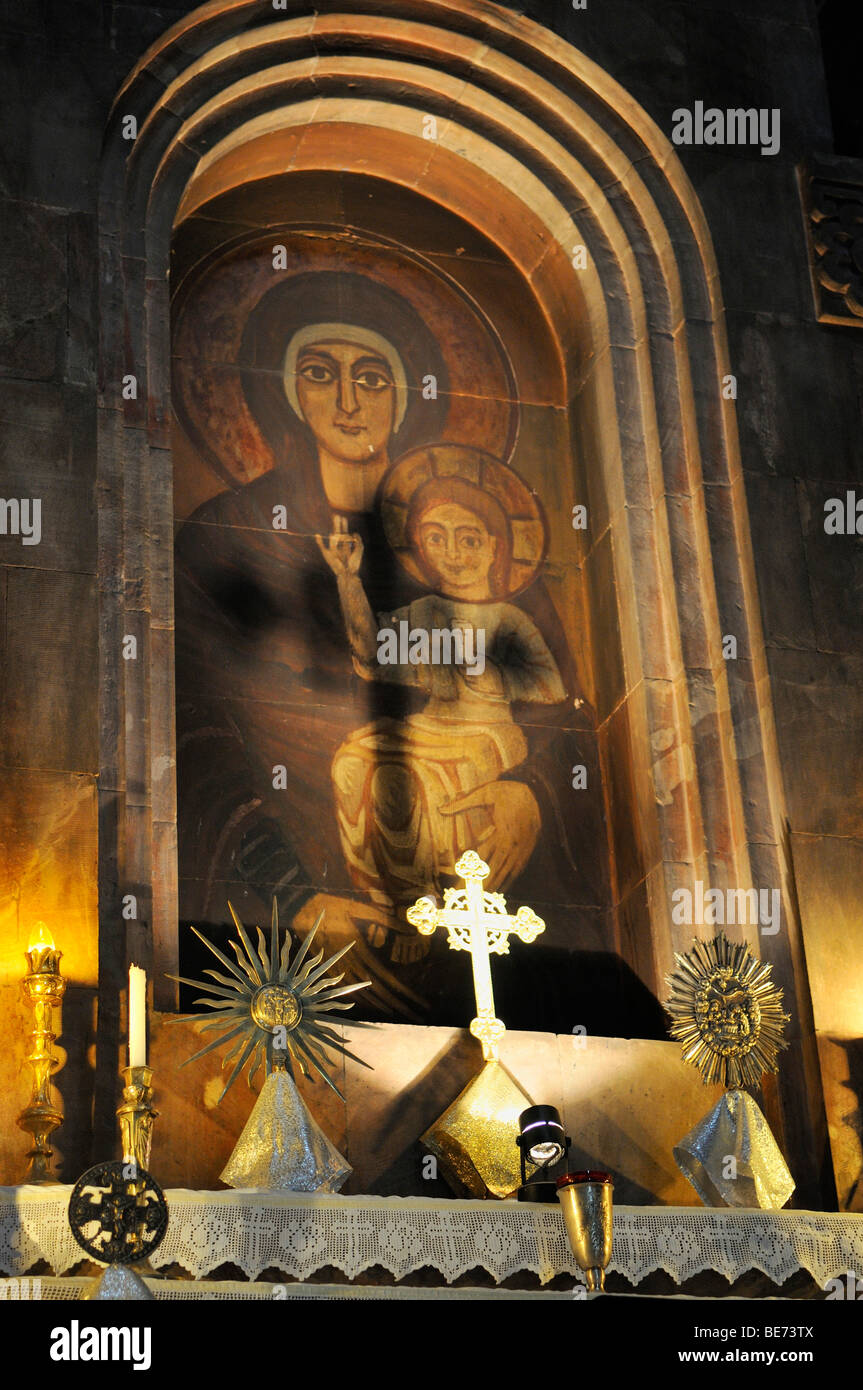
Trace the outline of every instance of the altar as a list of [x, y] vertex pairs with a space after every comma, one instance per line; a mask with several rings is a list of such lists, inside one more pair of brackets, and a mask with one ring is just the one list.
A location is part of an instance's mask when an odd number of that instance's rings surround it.
[[[562, 1213], [557, 1207], [530, 1203], [262, 1192], [212, 1192], [175, 1189], [166, 1193], [169, 1215], [166, 1236], [151, 1258], [150, 1286], [156, 1298], [267, 1298], [322, 1297], [387, 1297], [410, 1298], [517, 1296], [586, 1297], [583, 1277], [568, 1242]], [[630, 1292], [657, 1288], [656, 1274], [668, 1276], [662, 1291], [678, 1293], [709, 1287], [725, 1294], [747, 1276], [762, 1274], [761, 1297], [782, 1296], [783, 1286], [793, 1286], [792, 1297], [827, 1297], [831, 1280], [863, 1279], [863, 1216], [813, 1212], [618, 1206], [615, 1210], [613, 1251], [607, 1274], [609, 1291]], [[0, 1271], [23, 1289], [39, 1284], [38, 1297], [78, 1297], [92, 1281], [66, 1220], [70, 1188], [0, 1188]]]
[[[857, 516], [860, 278], [851, 243], [863, 172], [821, 160], [833, 104], [814, 13], [777, 21], [773, 0], [737, 43], [740, 0], [642, 23], [622, 46], [609, 7], [480, 0], [177, 1], [142, 0], [81, 18], [74, 81], [51, 25], [22, 17], [25, 77], [13, 89], [12, 234], [0, 248], [12, 294], [0, 372], [12, 392], [0, 433], [14, 467], [0, 507], [0, 1037], [0, 1300], [247, 1301], [606, 1300], [825, 1300], [863, 1292], [863, 864]], [[724, 89], [751, 105], [743, 122], [684, 120]], [[710, 127], [738, 148], [686, 147], [685, 133]], [[787, 139], [742, 139], [780, 109]]]

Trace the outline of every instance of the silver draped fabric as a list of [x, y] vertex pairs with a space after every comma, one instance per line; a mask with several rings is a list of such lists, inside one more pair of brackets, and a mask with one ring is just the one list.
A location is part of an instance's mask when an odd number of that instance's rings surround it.
[[771, 1209], [781, 1208], [791, 1197], [796, 1185], [760, 1107], [746, 1091], [733, 1090], [725, 1093], [709, 1112], [673, 1149], [675, 1162], [695, 1188], [705, 1205]]
[[338, 1192], [352, 1171], [351, 1167], [319, 1127], [301, 1097], [290, 1075], [285, 1070], [275, 1070], [268, 1077], [221, 1177], [222, 1181], [234, 1188], [250, 1190], [285, 1190], [297, 1192]]
[[141, 1277], [129, 1265], [115, 1264], [107, 1267], [101, 1276], [95, 1279], [82, 1296], [93, 1301], [128, 1300], [153, 1300], [154, 1296]]

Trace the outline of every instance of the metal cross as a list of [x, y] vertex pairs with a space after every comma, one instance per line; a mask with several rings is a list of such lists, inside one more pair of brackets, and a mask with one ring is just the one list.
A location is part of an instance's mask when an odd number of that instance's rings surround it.
[[477, 1013], [470, 1025], [470, 1033], [481, 1041], [485, 1061], [498, 1061], [498, 1045], [505, 1031], [505, 1024], [495, 1016], [489, 954], [509, 954], [509, 934], [513, 933], [526, 943], [532, 943], [545, 928], [544, 922], [528, 907], [521, 907], [514, 916], [508, 914], [505, 898], [501, 893], [484, 892], [482, 882], [490, 873], [489, 866], [472, 850], [463, 854], [455, 865], [455, 872], [466, 882], [463, 889], [448, 888], [444, 890], [444, 906], [440, 909], [431, 897], [423, 897], [407, 910], [407, 919], [421, 934], [431, 935], [439, 925], [447, 927], [449, 948], [471, 952]]

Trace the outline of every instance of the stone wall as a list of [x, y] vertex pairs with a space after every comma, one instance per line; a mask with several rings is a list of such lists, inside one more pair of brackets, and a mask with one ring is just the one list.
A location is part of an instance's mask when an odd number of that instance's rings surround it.
[[[501, 1047], [501, 1063], [533, 1102], [557, 1106], [571, 1141], [572, 1169], [614, 1167], [616, 1201], [626, 1204], [699, 1205], [699, 1199], [674, 1162], [671, 1150], [721, 1095], [721, 1087], [703, 1085], [696, 1071], [682, 1062], [678, 1045], [670, 1042], [573, 1036], [507, 1031]], [[332, 1071], [344, 1102], [322, 1083], [299, 1080], [300, 1091], [319, 1124], [354, 1169], [343, 1190], [354, 1194], [452, 1196], [442, 1176], [431, 1174], [421, 1138], [476, 1075], [480, 1066], [478, 1046], [465, 1030], [384, 1024], [368, 1028], [339, 1028], [349, 1049], [363, 1058], [371, 1070], [339, 1057]], [[168, 1024], [166, 1016], [155, 1015], [152, 1030], [152, 1056], [158, 1092], [151, 1167], [164, 1187], [215, 1188], [254, 1103], [243, 1076], [219, 1103], [227, 1074], [217, 1052], [177, 1070], [203, 1043], [190, 1023]]]
[[[858, 772], [863, 735], [863, 633], [860, 540], [823, 533], [823, 501], [861, 482], [860, 418], [863, 346], [855, 331], [815, 322], [795, 169], [803, 157], [832, 148], [814, 14], [809, 0], [599, 2], [577, 11], [565, 0], [513, 7], [548, 25], [617, 78], [669, 135], [677, 107], [768, 107], [781, 111], [781, 149], [771, 157], [746, 147], [681, 147], [678, 152], [704, 206], [714, 241], [727, 313], [744, 469], [816, 1032], [820, 1040], [840, 1205], [863, 1209], [860, 1186], [863, 980], [863, 819]], [[0, 727], [0, 969], [13, 994], [28, 930], [40, 916], [51, 921], [71, 984], [65, 1016], [78, 1022], [65, 1048], [80, 1061], [59, 1076], [69, 1116], [58, 1143], [71, 1178], [109, 1138], [110, 1082], [93, 1132], [92, 1012], [97, 956], [96, 904], [98, 677], [96, 526], [96, 189], [101, 136], [114, 92], [149, 42], [192, 5], [57, 3], [8, 5], [3, 52], [4, 155], [0, 178], [5, 234], [0, 249], [0, 461], [3, 497], [41, 497], [43, 534], [38, 546], [0, 535], [0, 629], [3, 717]], [[27, 1097], [24, 1071], [2, 1089], [0, 1181], [15, 1181], [25, 1137], [9, 1126]], [[20, 1057], [21, 1011], [4, 1013], [5, 1053]], [[732, 698], [746, 699], [749, 672], [741, 661], [731, 681]], [[825, 1172], [822, 1199], [831, 1201], [830, 1175]]]
[[63, 954], [62, 969], [68, 981], [62, 1042], [66, 1060], [57, 1082], [68, 1116], [56, 1142], [66, 1178], [74, 1179], [91, 1155], [95, 1046], [94, 1018], [98, 954], [97, 869], [98, 665], [96, 454], [96, 366], [97, 314], [96, 197], [102, 132], [115, 91], [146, 45], [177, 16], [169, 7], [106, 6], [86, 0], [74, 6], [53, 3], [4, 6], [2, 48], [3, 153], [0, 191], [3, 234], [0, 256], [0, 495], [41, 499], [41, 541], [27, 546], [18, 535], [0, 535], [0, 661], [3, 711], [0, 732], [0, 961], [3, 989], [4, 1081], [0, 1106], [0, 1183], [21, 1180], [27, 1139], [12, 1123], [28, 1098], [29, 1074], [22, 1060], [27, 1011], [17, 1003], [28, 933], [41, 917], [49, 923]]
[[856, 486], [863, 497], [863, 335], [855, 328], [826, 326], [816, 322], [797, 175], [801, 160], [832, 150], [832, 134], [813, 5], [808, 0], [595, 6], [576, 12], [563, 0], [549, 5], [540, 1], [524, 12], [551, 26], [614, 75], [670, 135], [673, 110], [703, 101], [706, 106], [780, 108], [781, 148], [773, 157], [745, 147], [679, 147], [678, 153], [704, 207], [717, 255], [737, 390], [737, 417], [808, 974], [822, 1065], [839, 1206], [863, 1211], [861, 1093], [863, 1089], [863, 800], [859, 767], [863, 745], [863, 552], [859, 538], [824, 534], [824, 502]]

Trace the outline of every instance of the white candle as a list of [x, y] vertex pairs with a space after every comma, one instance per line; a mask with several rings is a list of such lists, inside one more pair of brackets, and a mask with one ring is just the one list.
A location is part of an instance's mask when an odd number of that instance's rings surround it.
[[147, 1066], [146, 1036], [146, 973], [144, 969], [132, 964], [129, 970], [129, 1066]]

